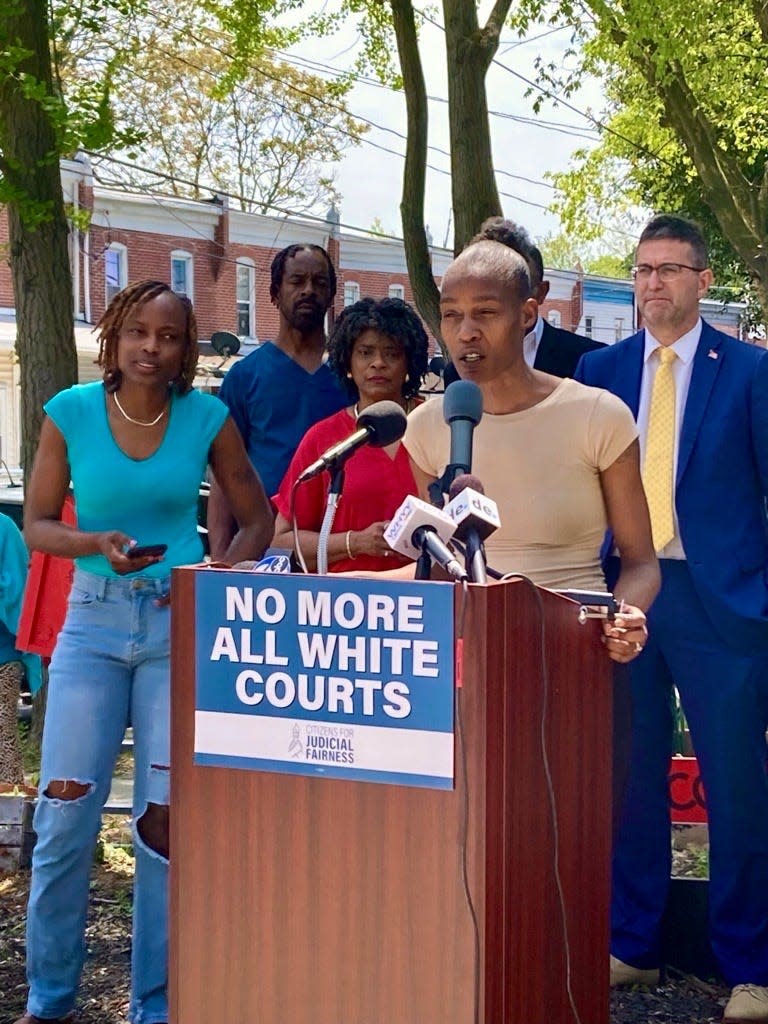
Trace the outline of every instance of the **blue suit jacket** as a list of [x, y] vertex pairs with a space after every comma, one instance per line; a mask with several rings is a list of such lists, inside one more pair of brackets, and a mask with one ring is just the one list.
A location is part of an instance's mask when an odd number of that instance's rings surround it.
[[[704, 324], [694, 360], [680, 437], [675, 500], [682, 541], [694, 585], [713, 622], [730, 643], [749, 650], [768, 650], [768, 518], [765, 511], [768, 492], [768, 351], [739, 341]], [[643, 330], [625, 341], [582, 356], [575, 377], [583, 383], [607, 389], [623, 399], [637, 417], [643, 366], [644, 338]]]

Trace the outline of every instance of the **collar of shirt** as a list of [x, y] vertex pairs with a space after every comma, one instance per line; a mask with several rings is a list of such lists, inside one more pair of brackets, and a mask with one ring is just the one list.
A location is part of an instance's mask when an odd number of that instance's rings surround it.
[[[702, 326], [702, 321], [700, 317], [693, 328], [678, 339], [669, 347], [673, 348], [679, 360], [686, 365], [692, 362], [701, 336]], [[646, 327], [645, 332], [644, 363], [647, 363], [651, 355], [661, 344]]]
[[526, 364], [531, 368], [533, 368], [537, 352], [543, 333], [543, 320], [539, 315], [533, 328], [525, 335], [523, 343], [523, 353]]

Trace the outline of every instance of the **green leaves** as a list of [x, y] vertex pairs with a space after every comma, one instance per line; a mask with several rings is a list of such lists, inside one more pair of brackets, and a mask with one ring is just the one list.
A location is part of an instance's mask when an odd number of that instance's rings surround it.
[[[768, 149], [768, 33], [755, 18], [756, 4], [740, 0], [725, 5], [715, 0], [701, 0], [692, 6], [688, 0], [622, 0], [618, 3], [588, 0], [577, 15], [571, 3], [558, 3], [555, 17], [571, 25], [584, 50], [578, 72], [567, 75], [552, 67], [538, 67], [539, 80], [552, 90], [567, 95], [587, 73], [601, 78], [607, 103], [601, 113], [601, 141], [594, 150], [575, 155], [571, 171], [554, 179], [561, 195], [555, 206], [569, 229], [577, 229], [581, 237], [591, 237], [614, 217], [642, 208], [679, 211], [703, 220], [713, 240], [719, 274], [741, 261], [743, 282], [749, 276], [768, 301], [768, 180], [766, 176]], [[523, 0], [516, 18], [526, 26], [546, 16], [539, 0]]]

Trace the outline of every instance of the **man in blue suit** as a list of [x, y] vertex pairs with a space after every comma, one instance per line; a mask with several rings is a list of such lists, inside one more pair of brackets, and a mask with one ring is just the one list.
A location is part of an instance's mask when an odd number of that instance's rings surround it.
[[632, 666], [633, 731], [630, 779], [614, 855], [611, 984], [656, 983], [660, 964], [660, 927], [670, 876], [670, 831], [667, 775], [672, 733], [671, 695], [673, 685], [680, 695], [702, 773], [707, 799], [710, 836], [710, 930], [713, 949], [732, 991], [724, 1022], [768, 1021], [768, 782], [766, 776], [766, 731], [768, 716], [768, 352], [726, 336], [701, 320], [698, 305], [712, 281], [706, 245], [696, 224], [666, 214], [652, 219], [640, 236], [634, 270], [636, 300], [646, 328], [629, 339], [582, 357], [575, 378], [612, 391], [628, 404], [638, 420], [645, 481], [656, 539], [654, 507], [659, 476], [647, 477], [658, 455], [660, 431], [648, 425], [661, 422], [662, 384], [673, 377], [669, 409], [669, 516], [657, 535], [663, 586], [648, 614], [649, 642]]

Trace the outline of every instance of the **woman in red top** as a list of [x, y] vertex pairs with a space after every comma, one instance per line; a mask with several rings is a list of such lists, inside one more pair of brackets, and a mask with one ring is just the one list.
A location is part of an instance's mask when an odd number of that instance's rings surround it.
[[[299, 474], [329, 447], [354, 432], [356, 417], [368, 406], [383, 400], [398, 402], [408, 414], [418, 403], [417, 394], [428, 363], [428, 339], [419, 317], [406, 302], [391, 298], [378, 301], [367, 298], [345, 308], [334, 326], [329, 342], [329, 365], [347, 387], [351, 400], [350, 406], [312, 426], [304, 436], [290, 464], [274, 502], [278, 510], [273, 546], [294, 548], [290, 509], [291, 490]], [[382, 536], [389, 519], [407, 495], [417, 493], [407, 453], [399, 441], [383, 449], [364, 445], [346, 463], [344, 485], [327, 548], [329, 571], [380, 570], [408, 562], [390, 550]], [[297, 487], [295, 509], [302, 553], [309, 569], [315, 570], [318, 539], [325, 509], [329, 475], [325, 472]]]

